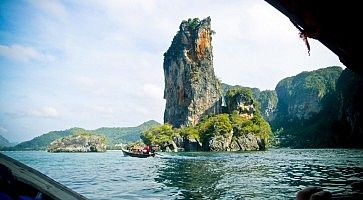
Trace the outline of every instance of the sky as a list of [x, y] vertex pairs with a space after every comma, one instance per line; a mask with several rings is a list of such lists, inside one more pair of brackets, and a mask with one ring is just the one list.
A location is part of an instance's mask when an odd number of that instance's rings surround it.
[[36, 0], [32, 1], [14, 0], [1, 0], [0, 5], [0, 134], [12, 142], [25, 141], [53, 130], [63, 130], [73, 127], [80, 127], [88, 129], [95, 129], [101, 127], [115, 127], [136, 126], [150, 119], [162, 122], [165, 103], [163, 96], [164, 85], [163, 62], [163, 54], [168, 49], [181, 21], [190, 18], [204, 18], [210, 16], [212, 20], [212, 28], [216, 33], [212, 39], [215, 75], [225, 83], [273, 90], [280, 79], [303, 72], [330, 66], [344, 66], [339, 61], [338, 57], [317, 41], [309, 40], [311, 47], [310, 57], [306, 47], [297, 30], [286, 17], [262, 0], [232, 0], [227, 2], [222, 0], [175, 0], [171, 1], [165, 0]]

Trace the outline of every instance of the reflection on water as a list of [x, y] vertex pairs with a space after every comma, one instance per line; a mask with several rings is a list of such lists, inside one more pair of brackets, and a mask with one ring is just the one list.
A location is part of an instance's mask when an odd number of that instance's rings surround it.
[[306, 150], [276, 149], [263, 152], [233, 153], [215, 153], [207, 152], [164, 154], [160, 157], [143, 159], [122, 156], [122, 152], [116, 151], [110, 151], [106, 153], [74, 154], [61, 153], [53, 154], [45, 152], [4, 152], [7, 154], [35, 168], [80, 193], [91, 199], [238, 199], [293, 199], [297, 191], [307, 186], [320, 186], [332, 192], [336, 196], [341, 197], [354, 194], [357, 199], [363, 199], [363, 195], [354, 191], [351, 186], [352, 183], [363, 179], [363, 150], [330, 149]]
[[191, 198], [198, 199], [202, 198], [211, 199], [228, 199], [232, 198], [251, 199], [293, 199], [297, 191], [307, 186], [319, 186], [332, 192], [335, 197], [342, 197], [354, 194], [357, 199], [363, 199], [363, 194], [354, 193], [350, 184], [363, 179], [363, 151], [359, 150], [345, 150], [341, 149], [337, 150], [328, 149], [310, 150], [301, 150], [279, 149], [265, 152], [235, 153], [185, 153], [173, 154], [166, 158], [166, 165], [158, 170], [159, 175], [155, 180], [169, 187], [173, 187], [178, 193], [177, 198]]
[[219, 188], [218, 183], [223, 177], [224, 172], [220, 170], [223, 165], [223, 160], [219, 161], [211, 158], [213, 154], [203, 153], [184, 153], [182, 154], [176, 154], [172, 156], [174, 157], [167, 158], [167, 163], [164, 168], [159, 168], [159, 176], [155, 178], [156, 182], [162, 183], [169, 187], [176, 188], [176, 191], [178, 191], [176, 198], [197, 199], [205, 198], [212, 199], [216, 199], [224, 195], [229, 188]]

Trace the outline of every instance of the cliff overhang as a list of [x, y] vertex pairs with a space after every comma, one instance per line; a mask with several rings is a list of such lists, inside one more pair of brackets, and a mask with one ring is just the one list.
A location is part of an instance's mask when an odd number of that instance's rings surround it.
[[362, 41], [362, 31], [357, 28], [360, 23], [360, 19], [362, 18], [360, 8], [360, 1], [344, 1], [340, 0], [334, 1], [295, 0], [264, 0], [267, 2], [289, 18], [294, 25], [300, 30], [302, 36], [306, 38], [312, 38], [318, 40], [338, 56], [341, 62], [347, 67], [361, 75], [363, 74], [363, 63], [358, 50]]

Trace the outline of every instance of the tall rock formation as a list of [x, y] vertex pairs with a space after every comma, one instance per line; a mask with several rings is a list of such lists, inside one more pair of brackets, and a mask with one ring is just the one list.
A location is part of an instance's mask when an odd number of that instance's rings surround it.
[[179, 30], [174, 38], [170, 47], [164, 55], [164, 62], [163, 66], [164, 70], [165, 82], [164, 99], [166, 99], [166, 106], [164, 116], [164, 122], [169, 123], [175, 127], [190, 125], [196, 125], [204, 114], [214, 114], [220, 112], [221, 96], [221, 85], [214, 73], [213, 64], [212, 41], [211, 19], [209, 17], [202, 20], [196, 19], [184, 21], [180, 24]]

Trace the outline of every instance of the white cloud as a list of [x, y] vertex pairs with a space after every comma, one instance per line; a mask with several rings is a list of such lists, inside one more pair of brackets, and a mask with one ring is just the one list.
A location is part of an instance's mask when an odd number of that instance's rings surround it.
[[162, 101], [163, 97], [163, 88], [162, 88], [157, 85], [153, 84], [146, 84], [144, 85], [143, 86], [143, 94], [147, 97], [148, 97]]
[[114, 106], [100, 105], [93, 105], [95, 106], [91, 106], [91, 109], [95, 111], [95, 113], [99, 113], [109, 115], [115, 114], [115, 111]]
[[281, 43], [286, 42], [296, 37], [298, 32], [293, 26], [289, 19], [281, 14], [281, 13], [271, 6], [267, 4], [255, 4], [248, 8], [246, 12], [249, 21], [245, 23], [249, 26], [244, 29], [248, 31], [244, 35], [250, 35], [253, 42], [264, 43], [269, 42], [277, 40]]
[[81, 76], [83, 75], [79, 76], [78, 76], [74, 78], [74, 84], [76, 84], [76, 86], [81, 87], [92, 89], [96, 86], [96, 80], [97, 79], [86, 76]]
[[31, 116], [45, 118], [54, 118], [59, 116], [59, 114], [56, 108], [50, 106], [46, 106], [38, 109], [31, 110], [27, 113]]
[[0, 133], [7, 133], [9, 131], [7, 129], [1, 126], [0, 127]]
[[28, 47], [16, 44], [9, 46], [4, 45], [0, 45], [0, 56], [13, 60], [18, 61], [24, 62], [37, 61], [45, 62], [50, 61], [54, 61], [54, 56], [50, 55], [44, 54], [31, 47]]
[[30, 1], [30, 3], [31, 3], [44, 12], [45, 12], [60, 19], [62, 19], [68, 16], [65, 6], [59, 1], [57, 0], [37, 0], [35, 1]]

